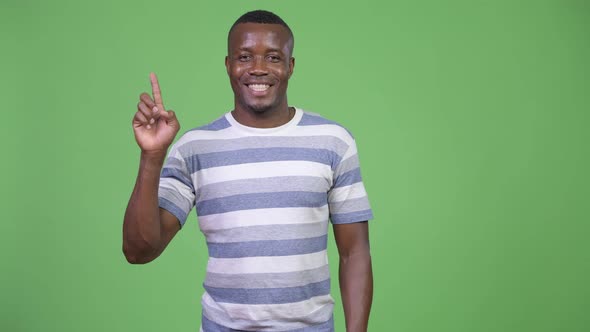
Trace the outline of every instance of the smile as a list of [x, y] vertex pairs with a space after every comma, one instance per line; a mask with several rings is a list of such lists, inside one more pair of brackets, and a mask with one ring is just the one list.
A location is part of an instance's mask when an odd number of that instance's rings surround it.
[[268, 90], [268, 88], [271, 86], [267, 84], [250, 84], [248, 85], [247, 85], [250, 90], [257, 92], [262, 92]]

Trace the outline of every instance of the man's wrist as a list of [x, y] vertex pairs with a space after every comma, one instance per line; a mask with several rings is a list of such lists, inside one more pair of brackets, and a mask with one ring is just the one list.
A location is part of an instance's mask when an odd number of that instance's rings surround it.
[[140, 158], [140, 166], [146, 168], [151, 169], [155, 169], [159, 172], [163, 166], [167, 151], [163, 150], [164, 151], [146, 151], [142, 150]]

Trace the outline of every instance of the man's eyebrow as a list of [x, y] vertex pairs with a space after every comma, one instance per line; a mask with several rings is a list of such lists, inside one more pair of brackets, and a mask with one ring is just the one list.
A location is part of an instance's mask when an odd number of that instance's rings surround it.
[[270, 48], [266, 51], [269, 52], [277, 52], [281, 53], [284, 52], [280, 49], [276, 48]]

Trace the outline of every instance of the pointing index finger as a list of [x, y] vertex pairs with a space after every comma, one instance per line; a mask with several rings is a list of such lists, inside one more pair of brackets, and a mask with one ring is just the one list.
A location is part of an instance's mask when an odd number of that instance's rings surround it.
[[158, 81], [156, 74], [152, 72], [151, 74], [150, 72], [150, 77], [154, 101], [158, 107], [163, 107], [163, 102], [162, 100], [160, 87]]

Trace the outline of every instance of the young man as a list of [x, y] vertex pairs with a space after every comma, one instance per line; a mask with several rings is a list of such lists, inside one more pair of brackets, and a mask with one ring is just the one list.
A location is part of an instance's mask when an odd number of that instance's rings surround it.
[[372, 274], [367, 221], [373, 217], [361, 178], [355, 141], [346, 129], [331, 121], [287, 104], [287, 86], [296, 62], [292, 56], [294, 43], [293, 34], [285, 22], [273, 13], [255, 10], [240, 17], [229, 31], [228, 52], [225, 62], [235, 99], [235, 108], [209, 124], [186, 132], [172, 147], [166, 160], [166, 153], [180, 127], [173, 111], [165, 109], [156, 75], [151, 74], [153, 99], [146, 93], [141, 94], [133, 125], [136, 140], [141, 149], [140, 171], [125, 215], [123, 230], [123, 250], [128, 261], [135, 264], [147, 263], [159, 256], [184, 223], [191, 208], [196, 207], [200, 229], [205, 235], [210, 256], [204, 285], [202, 331], [333, 331], [333, 300], [330, 294], [330, 279], [327, 257], [328, 223], [332, 223], [340, 259], [339, 279], [348, 331], [366, 331], [372, 297]]

